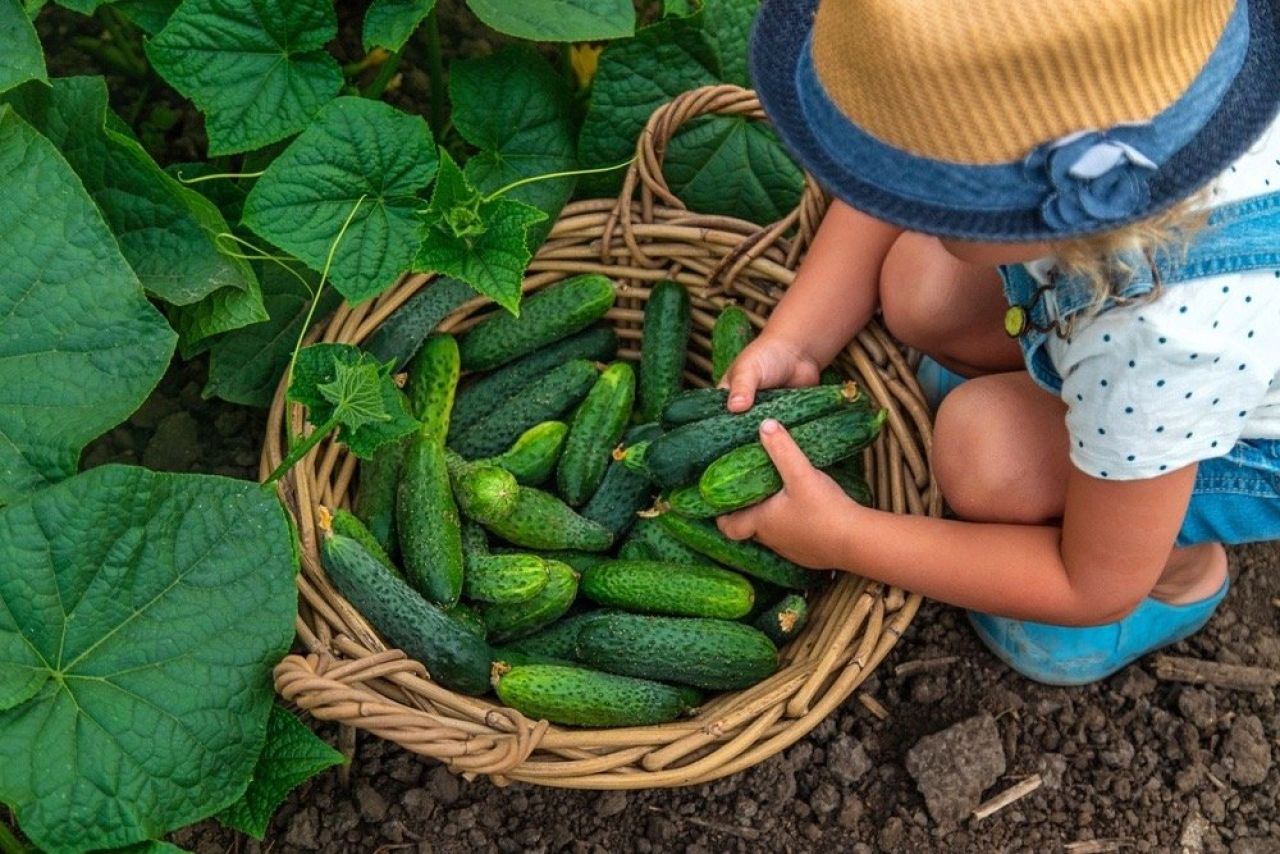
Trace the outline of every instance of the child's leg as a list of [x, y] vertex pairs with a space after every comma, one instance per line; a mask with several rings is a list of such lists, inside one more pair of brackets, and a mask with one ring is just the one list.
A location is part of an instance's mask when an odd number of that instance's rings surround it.
[[1003, 332], [1003, 317], [1007, 308], [996, 269], [967, 264], [948, 254], [936, 237], [906, 232], [894, 242], [880, 270], [880, 304], [886, 328], [900, 341], [934, 358], [946, 368], [965, 376], [1019, 370], [1024, 366], [1019, 346]]

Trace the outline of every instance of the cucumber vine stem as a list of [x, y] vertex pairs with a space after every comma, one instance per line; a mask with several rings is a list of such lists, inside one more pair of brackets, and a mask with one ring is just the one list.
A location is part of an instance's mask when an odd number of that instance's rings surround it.
[[9, 829], [4, 821], [0, 819], [0, 851], [4, 854], [32, 854], [31, 849], [19, 840]]
[[213, 173], [205, 175], [188, 178], [183, 176], [180, 171], [176, 177], [179, 182], [187, 185], [199, 183], [212, 180], [254, 178], [259, 177], [265, 174], [265, 169], [261, 171], [244, 173]]
[[340, 424], [336, 410], [334, 416], [322, 425], [316, 426], [308, 436], [293, 447], [282, 461], [266, 480], [265, 485], [272, 485], [281, 478], [328, 434]]
[[584, 169], [569, 170], [542, 174], [521, 178], [502, 187], [482, 198], [481, 203], [488, 203], [516, 188], [541, 181], [564, 177], [570, 177], [582, 175], [597, 174], [613, 171], [628, 167], [636, 160], [634, 156], [627, 160], [610, 166]]
[[446, 110], [447, 88], [445, 82], [439, 25], [437, 17], [438, 3], [428, 15], [425, 24], [424, 36], [426, 50], [427, 70], [429, 77], [431, 93], [430, 102], [430, 125], [437, 142], [443, 136], [446, 120]]
[[365, 90], [360, 93], [362, 97], [372, 99], [380, 98], [389, 82], [397, 70], [402, 58], [402, 50], [396, 50], [382, 63], [375, 78]]

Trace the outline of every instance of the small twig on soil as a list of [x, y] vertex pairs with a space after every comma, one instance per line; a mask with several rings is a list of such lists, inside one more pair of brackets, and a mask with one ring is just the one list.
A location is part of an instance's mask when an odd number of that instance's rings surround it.
[[979, 821], [988, 817], [1030, 794], [1042, 786], [1043, 780], [1038, 773], [1033, 775], [1010, 787], [977, 807], [973, 814], [974, 819]]
[[[754, 841], [759, 839], [761, 834], [758, 830], [748, 827], [742, 827], [718, 823], [691, 816], [681, 816], [675, 820], [682, 823], [688, 823], [709, 830], [723, 833], [738, 837], [748, 841]], [[664, 808], [651, 806], [649, 810], [667, 812]]]
[[1274, 597], [1270, 600], [1272, 607], [1280, 608], [1280, 597]]
[[1259, 667], [1227, 664], [1184, 657], [1158, 655], [1155, 661], [1155, 673], [1158, 679], [1195, 684], [1209, 684], [1230, 689], [1257, 690], [1280, 686], [1280, 671]]
[[416, 847], [416, 843], [401, 843], [399, 844], [385, 844], [375, 849], [373, 854], [387, 854], [387, 852], [402, 850], [408, 848], [412, 848]]
[[1207, 771], [1205, 773], [1208, 780], [1220, 790], [1225, 790], [1227, 787], [1226, 783], [1221, 780], [1211, 772]]
[[918, 659], [905, 662], [896, 666], [893, 673], [897, 677], [904, 677], [935, 670], [945, 669], [959, 660], [957, 655], [923, 659]]
[[867, 710], [876, 717], [881, 720], [887, 720], [889, 716], [889, 712], [883, 705], [870, 695], [864, 693], [860, 693], [857, 698]]
[[1122, 846], [1132, 846], [1132, 840], [1123, 838], [1088, 840], [1066, 844], [1063, 851], [1067, 854], [1104, 854], [1121, 850]]

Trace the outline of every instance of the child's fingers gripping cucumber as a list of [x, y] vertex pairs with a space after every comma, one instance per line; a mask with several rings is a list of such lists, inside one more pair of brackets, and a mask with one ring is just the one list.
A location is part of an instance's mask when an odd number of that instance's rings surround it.
[[672, 281], [661, 281], [651, 289], [644, 313], [639, 380], [637, 394], [636, 418], [641, 424], [657, 421], [667, 403], [680, 389], [691, 327], [691, 305], [688, 293], [682, 284]]
[[[721, 388], [701, 388], [684, 391], [672, 398], [664, 409], [661, 418], [662, 426], [668, 429], [720, 415], [728, 414], [727, 405], [729, 390]], [[794, 388], [757, 389], [754, 399], [754, 405], [763, 404], [796, 392]]]
[[719, 383], [731, 364], [755, 337], [755, 330], [746, 311], [740, 307], [731, 305], [724, 308], [714, 322], [711, 335], [712, 353], [712, 383]]
[[495, 690], [502, 702], [531, 718], [572, 725], [605, 727], [654, 725], [671, 720], [695, 707], [699, 701], [698, 693], [689, 689], [670, 686], [656, 682], [594, 671], [585, 668], [557, 665], [530, 664], [514, 667], [504, 672], [495, 672]]
[[598, 488], [612, 459], [611, 454], [620, 441], [630, 419], [635, 395], [636, 383], [632, 367], [627, 362], [614, 362], [602, 372], [574, 416], [556, 474], [559, 492], [570, 505], [580, 505], [586, 502]]
[[823, 577], [822, 573], [804, 568], [780, 556], [756, 542], [731, 540], [720, 532], [715, 523], [704, 519], [691, 519], [669, 511], [656, 517], [657, 524], [682, 544], [719, 563], [770, 583], [792, 589], [805, 589], [819, 583]]
[[581, 575], [580, 590], [584, 595], [602, 605], [646, 613], [682, 616], [736, 619], [750, 613], [754, 600], [754, 592], [751, 584], [739, 574], [703, 563], [688, 565], [647, 560], [613, 560], [597, 565]]

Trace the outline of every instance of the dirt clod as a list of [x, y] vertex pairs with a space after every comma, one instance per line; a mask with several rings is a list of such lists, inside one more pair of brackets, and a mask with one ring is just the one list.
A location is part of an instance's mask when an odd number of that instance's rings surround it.
[[1264, 782], [1272, 764], [1272, 754], [1260, 718], [1255, 715], [1242, 715], [1235, 720], [1223, 744], [1222, 754], [1224, 763], [1229, 767], [1232, 781], [1242, 786], [1253, 786]]
[[872, 768], [873, 764], [861, 742], [847, 735], [836, 739], [828, 745], [826, 758], [829, 771], [840, 782], [846, 784], [854, 784]]
[[993, 784], [1006, 769], [1006, 759], [1001, 737], [993, 716], [983, 713], [918, 741], [907, 753], [905, 765], [923, 794], [930, 814], [935, 821], [945, 825], [961, 821], [977, 806], [984, 790]]

